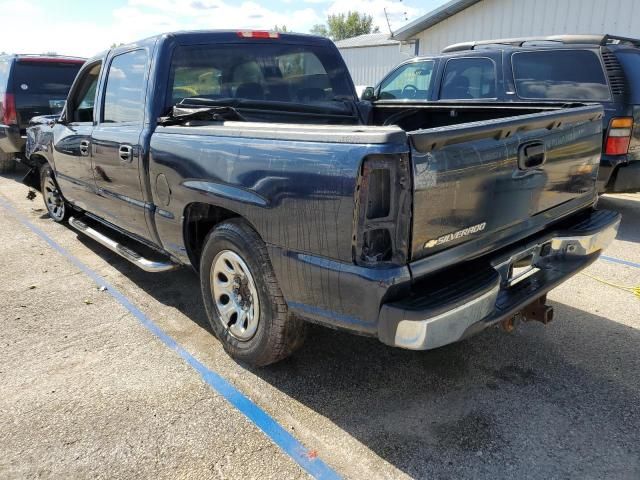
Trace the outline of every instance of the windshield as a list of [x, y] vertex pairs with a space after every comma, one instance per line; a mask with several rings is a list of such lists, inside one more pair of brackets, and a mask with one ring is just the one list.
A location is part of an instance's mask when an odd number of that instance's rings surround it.
[[13, 76], [13, 84], [16, 95], [24, 94], [39, 95], [46, 95], [52, 97], [64, 99], [66, 96], [82, 64], [78, 63], [69, 63], [65, 64], [59, 63], [29, 63], [20, 61], [15, 64]]
[[346, 68], [335, 49], [319, 46], [306, 46], [276, 43], [270, 44], [261, 43], [258, 48], [253, 42], [248, 44], [180, 46], [173, 54], [166, 107], [174, 105], [186, 98], [204, 98], [209, 100], [228, 99], [283, 102], [299, 104], [326, 104], [332, 102], [346, 100], [354, 101], [355, 97]]
[[398, 99], [429, 99], [431, 95], [434, 65], [434, 61], [419, 61], [403, 65], [385, 79], [380, 88], [379, 99], [383, 100]]

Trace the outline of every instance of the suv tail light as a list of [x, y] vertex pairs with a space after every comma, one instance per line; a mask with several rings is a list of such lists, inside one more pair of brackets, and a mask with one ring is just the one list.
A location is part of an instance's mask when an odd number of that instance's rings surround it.
[[620, 118], [613, 118], [610, 122], [605, 144], [605, 154], [610, 155], [622, 155], [627, 154], [634, 123], [633, 117], [622, 117]]
[[9, 93], [5, 93], [0, 106], [0, 121], [5, 125], [13, 125], [17, 124], [17, 115], [14, 95]]
[[409, 233], [411, 213], [411, 179], [409, 169], [409, 158], [405, 155], [376, 155], [365, 158], [359, 178], [356, 193], [356, 207], [353, 244], [355, 262], [360, 265], [371, 266], [390, 264], [403, 265], [407, 262], [409, 247]]

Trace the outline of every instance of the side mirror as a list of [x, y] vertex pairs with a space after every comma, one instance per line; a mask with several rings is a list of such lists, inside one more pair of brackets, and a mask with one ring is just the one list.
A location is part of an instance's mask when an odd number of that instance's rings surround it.
[[364, 89], [361, 95], [361, 100], [366, 101], [370, 101], [374, 100], [375, 95], [375, 91], [374, 87], [369, 86]]

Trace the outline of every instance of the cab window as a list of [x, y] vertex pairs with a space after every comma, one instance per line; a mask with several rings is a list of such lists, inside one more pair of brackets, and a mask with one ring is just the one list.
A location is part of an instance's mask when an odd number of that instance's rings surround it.
[[102, 119], [103, 123], [142, 123], [144, 116], [145, 84], [145, 76], [147, 65], [147, 54], [145, 50], [137, 50], [116, 56], [111, 63], [107, 80]]
[[440, 95], [440, 99], [453, 99], [457, 100], [470, 99], [491, 99], [496, 97], [496, 68], [494, 62], [488, 58], [452, 58], [447, 61], [443, 78]]
[[78, 88], [70, 105], [73, 109], [69, 117], [72, 122], [94, 122], [94, 111], [97, 87], [101, 68], [101, 64], [99, 63], [88, 68], [80, 79]]
[[407, 64], [401, 66], [382, 83], [378, 97], [380, 100], [397, 99], [429, 99], [431, 95], [433, 73], [434, 69], [434, 61], [421, 61]]

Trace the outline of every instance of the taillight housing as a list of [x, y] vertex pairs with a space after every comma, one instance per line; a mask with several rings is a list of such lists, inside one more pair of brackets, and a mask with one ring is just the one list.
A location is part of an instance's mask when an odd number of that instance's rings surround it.
[[356, 206], [354, 222], [353, 249], [355, 262], [360, 265], [369, 266], [402, 265], [407, 262], [409, 249], [409, 235], [411, 215], [411, 180], [408, 155], [395, 155], [375, 155], [367, 157], [363, 163], [356, 190]]
[[6, 92], [2, 98], [2, 102], [0, 105], [0, 120], [3, 125], [17, 125], [17, 114], [14, 95]]
[[607, 155], [624, 155], [628, 153], [629, 146], [634, 124], [634, 119], [631, 117], [618, 117], [611, 120], [608, 129], [605, 144], [605, 149], [604, 153]]

